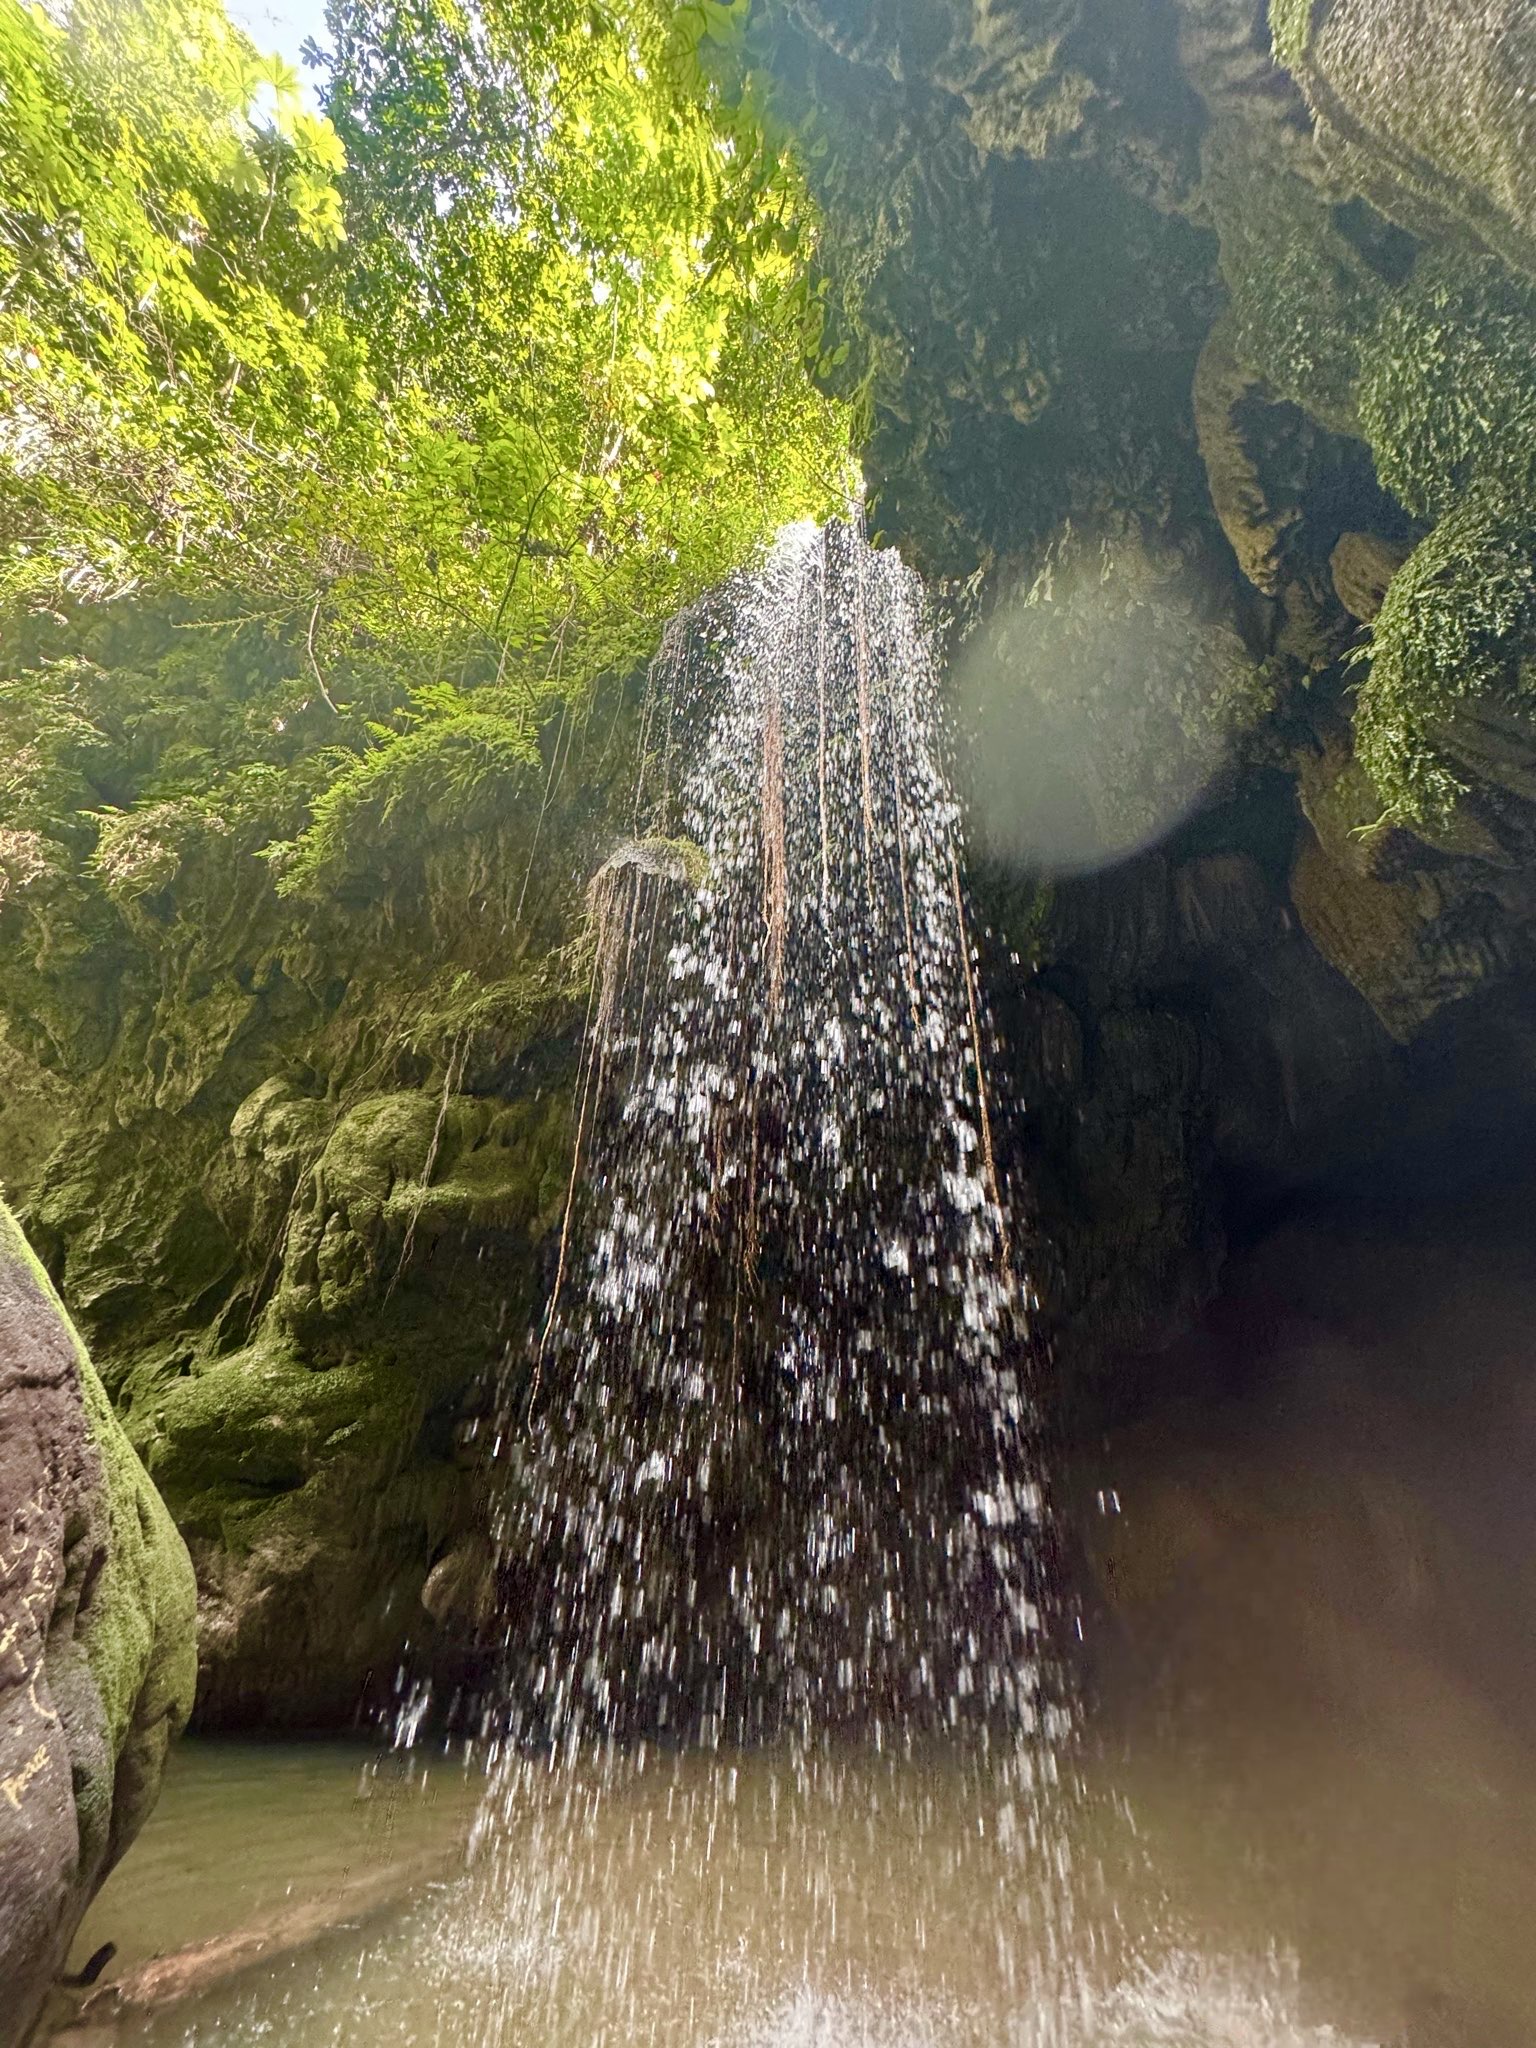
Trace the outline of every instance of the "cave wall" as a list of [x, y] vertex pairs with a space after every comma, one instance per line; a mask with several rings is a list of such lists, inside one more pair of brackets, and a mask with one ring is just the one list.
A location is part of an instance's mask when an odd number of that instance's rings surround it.
[[[474, 1627], [484, 1516], [479, 1487], [493, 1377], [509, 1357], [513, 1390], [543, 1294], [569, 1175], [573, 1085], [587, 978], [579, 953], [585, 882], [606, 843], [610, 783], [631, 787], [634, 760], [623, 744], [562, 776], [557, 800], [545, 800], [558, 734], [538, 768], [470, 803], [398, 804], [361, 819], [317, 890], [293, 898], [234, 821], [169, 818], [134, 845], [80, 850], [0, 894], [0, 1174], [33, 1244], [77, 1319], [126, 1434], [170, 1509], [197, 1569], [201, 1647], [198, 1726], [341, 1727], [390, 1699], [401, 1675], [457, 1674]], [[633, 707], [605, 706], [616, 731]]]
[[1073, 0], [779, 0], [753, 31], [758, 76], [800, 138], [826, 218], [818, 281], [820, 376], [862, 408], [870, 526], [916, 560], [948, 605], [978, 889], [995, 933], [989, 972], [1019, 1133], [1016, 1166], [1039, 1220], [1042, 1318], [1070, 1392], [1129, 1397], [1128, 1364], [1210, 1292], [1227, 1242], [1267, 1203], [1369, 1149], [1469, 1057], [1488, 1061], [1514, 1098], [1531, 1092], [1536, 798], [1536, 307], [1532, 163], [1536, 158], [1536, 39], [1524, 7], [1457, 0], [1421, 7], [1370, 0], [1148, 0], [1134, 8]]

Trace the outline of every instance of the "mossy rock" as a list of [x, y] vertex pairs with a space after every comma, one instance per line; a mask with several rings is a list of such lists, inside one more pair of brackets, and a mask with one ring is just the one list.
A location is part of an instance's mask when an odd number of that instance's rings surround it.
[[167, 1747], [191, 1711], [196, 1674], [196, 1592], [187, 1549], [124, 1433], [65, 1309], [9, 1210], [0, 1205], [0, 1506], [9, 1545], [0, 1593], [0, 1928], [0, 2043], [10, 2048], [24, 2037], [91, 1896], [140, 1828], [156, 1796]]
[[[1471, 815], [1481, 807], [1505, 814], [1505, 851], [1527, 851], [1535, 841], [1522, 815], [1529, 800], [1536, 745], [1536, 510], [1526, 496], [1495, 480], [1469, 491], [1394, 575], [1374, 627], [1369, 674], [1361, 691], [1355, 726], [1360, 760], [1383, 797], [1383, 815], [1454, 851], [1466, 848]], [[1468, 718], [1482, 720], [1481, 774], [1468, 757]]]
[[1276, 53], [1298, 78], [1316, 118], [1319, 144], [1336, 175], [1411, 232], [1464, 245], [1469, 236], [1536, 277], [1536, 21], [1524, 0], [1448, 0], [1407, 8], [1386, 0], [1269, 0]]
[[1328, 428], [1347, 433], [1357, 431], [1357, 390], [1362, 346], [1375, 329], [1387, 286], [1337, 226], [1328, 195], [1273, 153], [1265, 131], [1229, 124], [1213, 129], [1204, 146], [1204, 200], [1219, 234], [1222, 277], [1231, 296], [1229, 331], [1233, 351], [1278, 397], [1294, 402]]
[[1496, 259], [1455, 249], [1424, 252], [1404, 286], [1385, 299], [1376, 325], [1363, 348], [1359, 406], [1360, 429], [1373, 447], [1381, 480], [1411, 513], [1432, 520], [1452, 511], [1468, 488], [1495, 477], [1510, 491], [1531, 497], [1536, 480], [1536, 287], [1516, 278]]

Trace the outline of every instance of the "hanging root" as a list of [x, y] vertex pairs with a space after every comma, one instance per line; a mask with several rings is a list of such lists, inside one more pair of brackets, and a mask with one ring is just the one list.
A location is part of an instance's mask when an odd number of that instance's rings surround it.
[[395, 1270], [386, 1292], [386, 1301], [390, 1298], [403, 1275], [413, 1248], [418, 1216], [435, 1168], [450, 1103], [462, 1080], [469, 1053], [470, 1031], [467, 1025], [451, 1048], [445, 1067], [441, 1097], [419, 1184], [417, 1204], [411, 1210]]
[[782, 703], [776, 686], [771, 686], [764, 717], [762, 809], [763, 841], [763, 915], [767, 938], [770, 1004], [776, 1012], [782, 995], [787, 924], [788, 882], [784, 787], [784, 761]]
[[698, 890], [708, 876], [708, 861], [703, 849], [689, 839], [624, 839], [588, 882], [586, 945], [590, 947], [594, 973], [577, 1095], [577, 1124], [561, 1225], [556, 1274], [538, 1344], [529, 1403], [530, 1415], [537, 1399], [544, 1360], [565, 1281], [575, 1205], [589, 1125], [606, 1080], [614, 1023], [625, 982], [648, 879]]
[[956, 915], [959, 946], [965, 982], [987, 1188], [996, 1216], [1005, 1269], [1012, 1285], [1011, 1248], [996, 1166], [980, 1030], [979, 1013], [969, 937], [962, 896], [957, 852], [951, 843], [949, 858], [952, 898]]
[[872, 910], [874, 905], [872, 862], [875, 837], [871, 753], [870, 651], [869, 647], [863, 558], [861, 553], [856, 565], [854, 591], [858, 721], [859, 727], [864, 865], [867, 896]]
[[907, 871], [907, 849], [900, 741], [893, 703], [891, 722], [891, 756], [898, 871], [902, 908], [904, 940], [903, 968], [914, 1031], [919, 1027], [919, 1009], [915, 973], [915, 952]]
[[705, 851], [689, 838], [624, 839], [589, 881], [587, 892], [587, 929], [585, 943], [590, 947], [598, 993], [595, 1025], [599, 1044], [606, 1044], [622, 988], [632, 926], [646, 877], [697, 890], [707, 878], [708, 863]]

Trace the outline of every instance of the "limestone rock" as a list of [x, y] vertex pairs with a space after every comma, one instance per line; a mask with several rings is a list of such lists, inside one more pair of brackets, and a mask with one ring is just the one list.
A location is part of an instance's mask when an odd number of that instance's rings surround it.
[[1231, 851], [1195, 857], [1176, 866], [1172, 877], [1177, 931], [1187, 957], [1218, 955], [1227, 962], [1239, 963], [1271, 943], [1279, 926], [1278, 905], [1257, 863], [1249, 854]]
[[1507, 261], [1536, 275], [1536, 15], [1523, 0], [1273, 0], [1278, 51], [1300, 81], [1317, 118], [1319, 142], [1341, 172], [1381, 210], [1416, 233], [1473, 234]]
[[472, 1636], [486, 1629], [496, 1616], [494, 1555], [487, 1540], [476, 1535], [465, 1540], [434, 1565], [421, 1590], [421, 1605], [438, 1625], [456, 1627], [460, 1632]]
[[1339, 538], [1330, 557], [1330, 571], [1339, 600], [1353, 617], [1367, 623], [1377, 618], [1393, 576], [1412, 550], [1405, 544], [1368, 533], [1346, 532]]
[[1319, 751], [1301, 757], [1298, 792], [1312, 831], [1299, 846], [1291, 877], [1292, 898], [1303, 925], [1320, 952], [1360, 990], [1395, 1039], [1409, 1041], [1441, 1010], [1499, 982], [1536, 959], [1536, 877], [1503, 867], [1491, 838], [1462, 853], [1427, 846], [1423, 838], [1383, 818], [1380, 798], [1343, 729], [1335, 728]]
[[1531, 963], [1530, 933], [1509, 922], [1495, 893], [1451, 866], [1431, 871], [1415, 870], [1390, 878], [1369, 875], [1331, 859], [1316, 836], [1304, 838], [1291, 873], [1291, 894], [1302, 924], [1318, 949], [1361, 991], [1394, 1039], [1409, 1041], [1440, 1011]]
[[153, 1486], [120, 1429], [79, 1337], [10, 1212], [0, 1204], [0, 1664], [0, 2048], [14, 2048], [25, 2036], [91, 1897], [154, 1803], [168, 1744], [190, 1713], [196, 1670], [194, 1585], [187, 1552]]
[[1238, 421], [1242, 402], [1263, 383], [1237, 356], [1227, 324], [1218, 321], [1207, 340], [1196, 369], [1193, 397], [1197, 437], [1218, 519], [1245, 576], [1260, 591], [1273, 596], [1279, 591], [1286, 532], [1302, 517], [1299, 503], [1273, 504]]

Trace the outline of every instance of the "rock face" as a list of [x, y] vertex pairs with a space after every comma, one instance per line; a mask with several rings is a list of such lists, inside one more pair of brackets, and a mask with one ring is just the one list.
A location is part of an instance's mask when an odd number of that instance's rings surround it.
[[1391, 0], [1284, 0], [1274, 9], [1280, 53], [1299, 78], [1317, 118], [1319, 144], [1341, 175], [1407, 228], [1428, 234], [1470, 232], [1512, 263], [1536, 275], [1536, 112], [1529, 89], [1536, 63], [1536, 22], [1522, 0], [1418, 0], [1406, 7]]
[[[466, 1629], [451, 1600], [420, 1598], [434, 1567], [461, 1549], [482, 1516], [477, 1475], [489, 1381], [510, 1357], [514, 1383], [542, 1293], [569, 1181], [574, 1065], [585, 987], [567, 946], [581, 934], [584, 883], [612, 844], [603, 785], [591, 771], [541, 808], [541, 776], [528, 770], [439, 820], [403, 805], [350, 840], [312, 899], [287, 900], [237, 825], [150, 819], [130, 850], [51, 841], [41, 868], [0, 900], [0, 993], [7, 1102], [0, 1173], [46, 1266], [69, 1297], [124, 1430], [162, 1493], [195, 1561], [202, 1610], [198, 1726], [337, 1727], [390, 1700], [408, 1647], [416, 1676], [460, 1670]], [[605, 772], [629, 789], [634, 766], [621, 724]]]
[[[1172, 1335], [1213, 1292], [1230, 1233], [1367, 1141], [1408, 1080], [1402, 1054], [1364, 1000], [1318, 955], [1290, 905], [1285, 876], [1241, 850], [1208, 851], [1179, 843], [1104, 874], [1060, 884], [1037, 901], [1029, 952], [999, 946], [987, 965], [1015, 1113], [999, 1121], [1015, 1143], [1007, 1163], [1032, 1202], [1041, 1240], [1035, 1263], [1043, 1336], [1056, 1360], [1046, 1386], [1058, 1421], [1071, 1429], [1140, 1399], [1147, 1352]], [[982, 882], [982, 902], [997, 932], [1020, 930], [1019, 906], [992, 876]]]
[[1303, 1178], [1413, 1081], [1419, 1049], [1526, 1003], [1536, 941], [1536, 261], [1536, 30], [1515, 0], [1169, 0], [1128, 8], [1080, 0], [929, 0], [875, 7], [779, 0], [756, 43], [829, 218], [821, 250], [822, 374], [864, 407], [871, 520], [950, 592], [978, 832], [1009, 875], [993, 909], [1026, 1131], [1022, 1157], [1057, 1264], [1046, 1288], [1066, 1361], [1154, 1336], [1209, 1287], [1241, 1191]]
[[168, 1745], [190, 1713], [196, 1676], [195, 1589], [186, 1547], [123, 1432], [67, 1314], [9, 1211], [0, 1205], [0, 1780], [0, 2045], [21, 2042], [61, 1963], [83, 1911], [111, 1866], [130, 1843], [154, 1801]]

